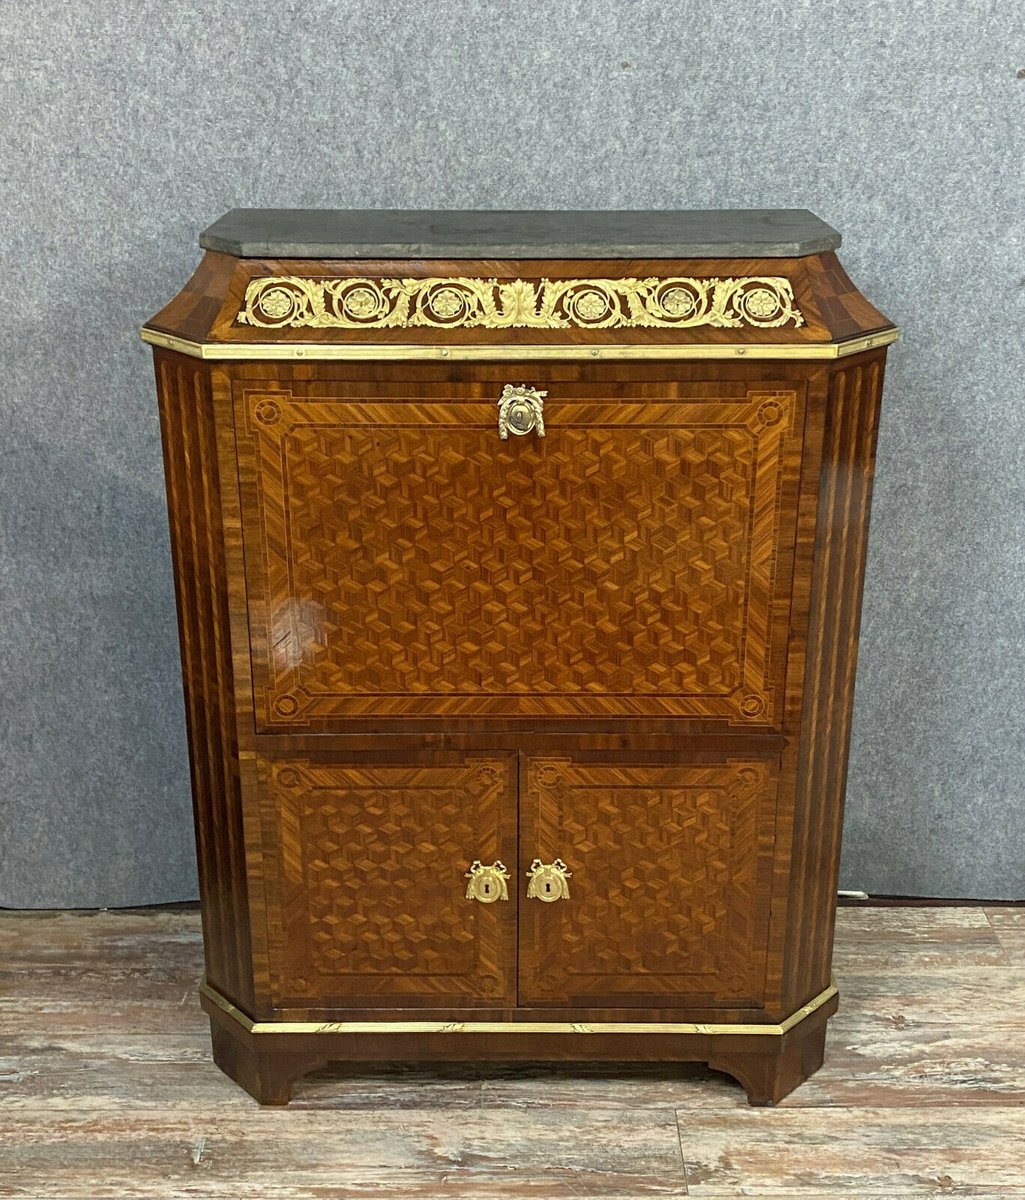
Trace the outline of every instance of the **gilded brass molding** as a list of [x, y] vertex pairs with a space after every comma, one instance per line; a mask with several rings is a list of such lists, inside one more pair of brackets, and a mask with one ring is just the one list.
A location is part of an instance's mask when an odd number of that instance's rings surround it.
[[892, 329], [839, 342], [813, 343], [738, 344], [678, 343], [585, 345], [476, 344], [468, 345], [354, 343], [251, 343], [199, 342], [143, 327], [139, 335], [145, 343], [209, 361], [388, 361], [405, 360], [434, 361], [562, 361], [595, 359], [611, 361], [630, 360], [718, 360], [744, 358], [755, 360], [833, 360], [891, 344], [899, 338], [899, 329]]
[[299, 328], [359, 330], [393, 328], [569, 329], [738, 327], [775, 328], [791, 323], [799, 328], [804, 322], [788, 279], [778, 276], [697, 279], [692, 277], [548, 280], [510, 280], [440, 277], [413, 279], [359, 277], [343, 278], [307, 278], [296, 276], [266, 276], [249, 282], [236, 322], [264, 329]]
[[325, 1022], [254, 1021], [203, 980], [200, 985], [201, 993], [250, 1033], [262, 1035], [275, 1034], [503, 1034], [656, 1034], [721, 1036], [744, 1035], [781, 1037], [832, 999], [839, 992], [834, 982], [779, 1024], [736, 1023], [642, 1022], [404, 1021], [359, 1021]]

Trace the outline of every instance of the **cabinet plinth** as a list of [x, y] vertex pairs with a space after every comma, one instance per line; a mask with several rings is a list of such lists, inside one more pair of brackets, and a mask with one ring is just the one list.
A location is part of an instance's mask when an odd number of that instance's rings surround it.
[[[417, 213], [268, 214], [265, 231], [254, 213], [223, 217], [191, 282], [142, 332], [154, 346], [182, 649], [206, 955], [201, 1001], [211, 1020], [215, 1062], [262, 1103], [286, 1104], [296, 1077], [332, 1060], [703, 1061], [738, 1078], [753, 1104], [774, 1104], [818, 1067], [837, 994], [829, 969], [874, 447], [886, 350], [897, 330], [852, 287], [832, 251], [840, 238], [809, 214], [756, 214], [747, 245], [737, 213], [690, 214], [603, 214], [605, 245], [588, 258], [562, 258], [572, 224], [542, 213], [532, 240], [528, 214], [453, 214], [425, 226], [419, 256], [387, 257], [416, 226]], [[495, 257], [517, 232], [525, 253]], [[298, 258], [299, 232], [321, 257]]]

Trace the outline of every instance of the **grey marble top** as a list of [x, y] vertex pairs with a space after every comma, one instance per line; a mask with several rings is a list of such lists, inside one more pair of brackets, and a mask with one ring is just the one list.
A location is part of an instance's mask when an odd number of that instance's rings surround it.
[[312, 258], [636, 258], [792, 257], [832, 250], [840, 245], [840, 234], [809, 211], [800, 209], [607, 211], [530, 211], [232, 209], [201, 234], [200, 246], [240, 257]]

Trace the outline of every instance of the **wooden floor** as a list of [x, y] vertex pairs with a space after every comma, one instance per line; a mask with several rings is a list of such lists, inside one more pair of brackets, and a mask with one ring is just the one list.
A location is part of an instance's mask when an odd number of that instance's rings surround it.
[[300, 1082], [291, 1109], [262, 1110], [211, 1064], [207, 1024], [195, 1001], [201, 961], [198, 915], [183, 909], [78, 914], [0, 913], [0, 1197], [177, 1197], [260, 1198], [527, 1197], [770, 1196], [895, 1198], [920, 1195], [1025, 1198], [1025, 908], [847, 908], [840, 911], [835, 969], [842, 996], [822, 1071], [776, 1109], [750, 1109], [736, 1083], [701, 1068], [461, 1068], [437, 1072], [398, 1067], [350, 1074], [336, 1068]]

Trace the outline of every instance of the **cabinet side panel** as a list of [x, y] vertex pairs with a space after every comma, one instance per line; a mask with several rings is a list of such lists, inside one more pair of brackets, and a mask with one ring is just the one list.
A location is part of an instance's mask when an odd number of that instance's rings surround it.
[[241, 806], [241, 792], [218, 471], [209, 368], [185, 356], [159, 351], [155, 354], [188, 733], [207, 977], [225, 995], [239, 1005], [251, 1007], [253, 996], [250, 937]]
[[831, 374], [822, 459], [815, 563], [810, 606], [803, 709], [794, 801], [794, 827], [784, 967], [784, 1006], [792, 1010], [829, 984], [849, 744], [872, 482], [885, 356], [878, 352], [863, 356]]

